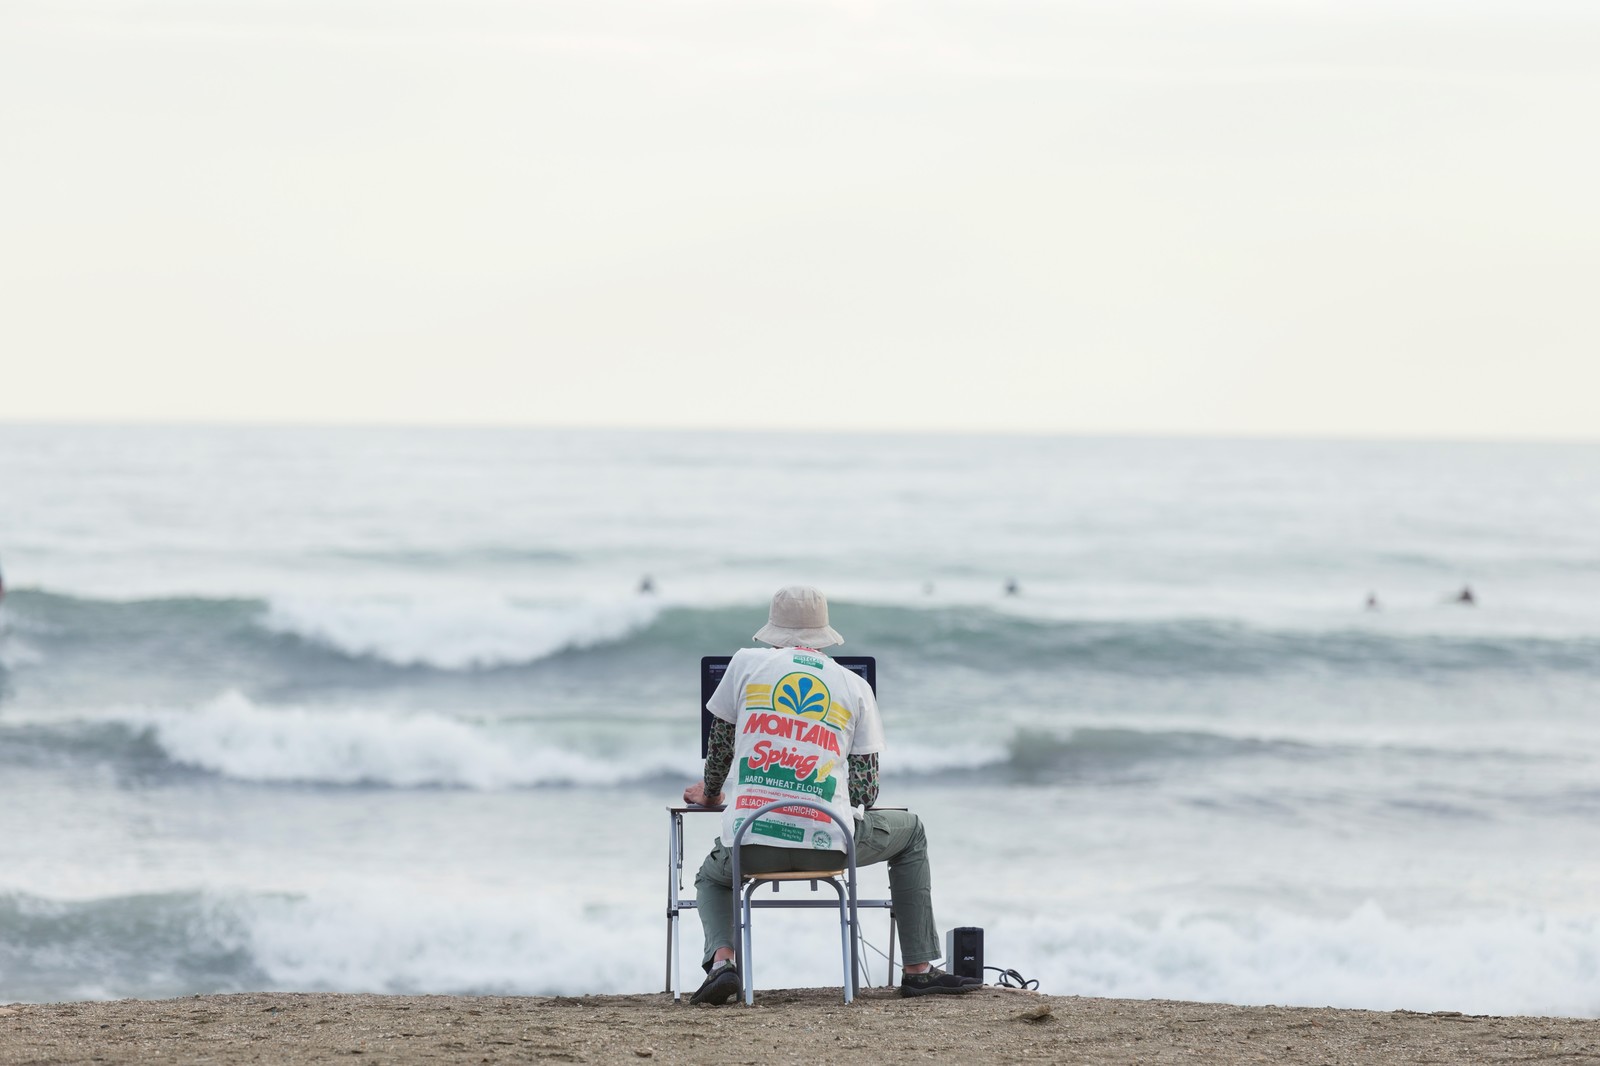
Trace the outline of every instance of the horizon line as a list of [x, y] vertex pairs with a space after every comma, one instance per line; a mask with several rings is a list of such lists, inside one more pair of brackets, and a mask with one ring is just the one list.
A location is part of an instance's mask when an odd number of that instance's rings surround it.
[[849, 437], [957, 437], [1012, 439], [1187, 440], [1329, 443], [1588, 445], [1600, 444], [1600, 433], [1590, 436], [1564, 434], [1530, 435], [1409, 434], [1390, 431], [1379, 432], [1263, 430], [1148, 429], [1074, 429], [950, 427], [946, 428], [900, 427], [843, 428], [763, 427], [730, 425], [695, 427], [669, 424], [631, 425], [596, 423], [564, 423], [378, 420], [345, 422], [319, 419], [267, 418], [241, 420], [71, 417], [19, 418], [0, 416], [0, 428], [269, 430], [495, 432], [585, 433]]

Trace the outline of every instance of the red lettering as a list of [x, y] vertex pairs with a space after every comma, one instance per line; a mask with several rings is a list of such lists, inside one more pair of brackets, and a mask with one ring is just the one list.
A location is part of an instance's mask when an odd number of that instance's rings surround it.
[[[786, 715], [767, 713], [747, 716], [742, 732], [746, 734], [758, 733], [770, 736], [777, 736], [820, 747], [836, 756], [840, 754], [837, 734], [830, 728]], [[759, 741], [757, 748], [771, 747]], [[812, 758], [810, 766], [815, 766], [816, 759]], [[791, 763], [781, 763], [787, 767]]]
[[832, 820], [828, 814], [810, 807], [796, 806], [776, 808], [774, 813], [783, 814], [787, 816], [807, 819], [822, 822], [828, 822]]
[[762, 739], [753, 745], [748, 762], [751, 770], [760, 771], [772, 766], [779, 766], [794, 771], [797, 780], [803, 780], [813, 774], [819, 761], [816, 755], [803, 756], [796, 750], [788, 747], [776, 748], [768, 741]]
[[[771, 813], [823, 822], [831, 821], [829, 815], [813, 808], [798, 806], [787, 806], [774, 809]], [[769, 795], [746, 795], [740, 797], [736, 803], [736, 810], [754, 810], [780, 797]]]

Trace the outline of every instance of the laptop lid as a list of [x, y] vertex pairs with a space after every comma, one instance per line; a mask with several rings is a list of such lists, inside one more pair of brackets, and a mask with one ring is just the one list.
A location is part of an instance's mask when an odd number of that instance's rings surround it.
[[[701, 694], [700, 699], [701, 723], [701, 740], [700, 753], [702, 759], [707, 755], [709, 737], [714, 717], [706, 708], [731, 660], [732, 656], [703, 656], [700, 665]], [[832, 659], [839, 665], [863, 678], [876, 696], [876, 659], [871, 656], [836, 656]]]

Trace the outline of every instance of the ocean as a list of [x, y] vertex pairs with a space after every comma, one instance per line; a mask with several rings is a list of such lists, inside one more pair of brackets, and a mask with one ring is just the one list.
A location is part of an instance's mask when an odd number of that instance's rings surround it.
[[[698, 773], [698, 658], [750, 645], [774, 588], [799, 581], [825, 588], [848, 654], [876, 655], [887, 746], [881, 803], [912, 807], [928, 824], [939, 925], [983, 927], [987, 957], [1054, 994], [1600, 1017], [1600, 445], [398, 429], [0, 426], [0, 1003], [257, 990], [551, 994], [648, 992], [664, 986], [665, 808]], [[838, 984], [836, 938], [823, 916], [767, 912], [755, 930], [763, 985]], [[715, 829], [691, 816], [689, 878]], [[868, 941], [883, 949], [882, 916], [866, 916]], [[683, 942], [694, 956], [700, 927], [687, 915]]]

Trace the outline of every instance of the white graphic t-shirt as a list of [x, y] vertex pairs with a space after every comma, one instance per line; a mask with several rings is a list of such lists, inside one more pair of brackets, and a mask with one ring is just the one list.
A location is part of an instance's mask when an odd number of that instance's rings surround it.
[[[736, 731], [734, 763], [729, 775], [727, 807], [723, 815], [723, 842], [730, 844], [748, 813], [775, 800], [797, 796], [824, 801], [848, 824], [853, 824], [848, 791], [848, 756], [882, 753], [885, 740], [874, 695], [867, 682], [819, 651], [800, 648], [741, 649], [734, 656], [706, 708], [716, 717], [734, 724]], [[786, 847], [844, 851], [839, 826], [819, 811], [800, 807], [779, 809], [761, 818], [745, 837], [745, 843]]]

